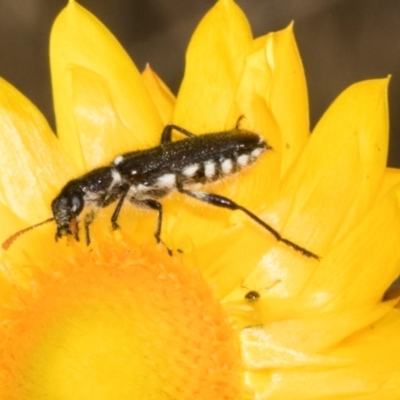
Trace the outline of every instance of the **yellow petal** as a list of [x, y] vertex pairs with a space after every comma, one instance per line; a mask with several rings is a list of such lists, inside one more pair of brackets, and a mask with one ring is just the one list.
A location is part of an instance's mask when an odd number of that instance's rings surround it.
[[174, 123], [196, 133], [200, 133], [228, 129], [234, 126], [239, 115], [232, 112], [234, 104], [234, 98], [238, 83], [244, 67], [244, 61], [251, 47], [252, 40], [251, 31], [246, 17], [236, 4], [230, 0], [220, 0], [203, 18], [193, 35], [186, 54], [186, 64], [184, 78], [178, 95], [178, 99], [174, 116]]
[[380, 301], [386, 290], [399, 274], [400, 249], [398, 245], [398, 239], [400, 235], [400, 187], [396, 187], [375, 206], [361, 223], [332, 249], [322, 260], [319, 267], [310, 281], [304, 292], [305, 297], [308, 294], [314, 297], [316, 302], [327, 303], [327, 309], [339, 309], [345, 307], [355, 307], [365, 304], [373, 304]]
[[[287, 225], [282, 232], [300, 244], [307, 243], [317, 254], [321, 255], [364, 215], [374, 199], [385, 168], [388, 144], [387, 79], [362, 82], [351, 86], [338, 97], [319, 122], [300, 158], [293, 166], [285, 181], [280, 195], [281, 199], [275, 210], [274, 216], [279, 215], [281, 226]], [[303, 232], [303, 226], [313, 227]]]
[[224, 194], [231, 197], [234, 196], [237, 202], [256, 212], [269, 207], [276, 200], [280, 187], [280, 182], [279, 178], [281, 165], [281, 131], [260, 89], [265, 83], [263, 78], [264, 74], [260, 75], [260, 64], [263, 64], [262, 53], [258, 52], [257, 54], [253, 54], [247, 58], [244, 69], [235, 98], [238, 110], [245, 116], [240, 122], [240, 126], [250, 131], [255, 132], [262, 136], [271, 148], [251, 169], [248, 173], [244, 173], [230, 185], [232, 192]]
[[379, 192], [376, 200], [378, 201], [397, 185], [400, 183], [400, 169], [390, 168], [386, 168], [384, 172], [381, 184], [379, 188]]
[[[27, 227], [27, 222], [20, 218], [14, 213], [10, 209], [9, 207], [0, 202], [0, 219], [2, 222], [0, 225], [0, 244], [2, 244], [11, 236], [16, 232], [21, 230]], [[1, 262], [0, 263], [0, 271], [4, 273], [8, 270], [7, 262], [3, 259], [4, 251], [0, 251]]]
[[[343, 342], [341, 346], [336, 349], [332, 352], [332, 356], [337, 356], [353, 361], [342, 368], [342, 379], [340, 383], [343, 390], [349, 393], [354, 393], [356, 388], [360, 388], [366, 399], [376, 399], [395, 400], [399, 398], [399, 389], [400, 371], [398, 367], [398, 363], [400, 356], [400, 343], [398, 339], [398, 333], [400, 329], [400, 314], [399, 310], [393, 310], [387, 317], [369, 327], [366, 328]], [[358, 385], [354, 384], [358, 381]]]
[[257, 86], [260, 93], [266, 100], [268, 105], [281, 129], [281, 145], [279, 149], [282, 158], [281, 163], [281, 177], [286, 172], [288, 168], [298, 156], [304, 147], [309, 136], [309, 117], [307, 88], [304, 71], [293, 32], [293, 23], [286, 29], [266, 35], [255, 40], [254, 46], [256, 50], [251, 57], [261, 52], [263, 62], [258, 62], [259, 74], [265, 82], [259, 82]]
[[[398, 369], [398, 361], [400, 354], [400, 344], [398, 338], [400, 324], [399, 311], [392, 311], [392, 313], [377, 323], [373, 324], [344, 340], [341, 345], [322, 353], [310, 354], [303, 354], [290, 349], [271, 346], [264, 354], [264, 359], [267, 353], [273, 359], [276, 355], [282, 359], [281, 368], [260, 370], [251, 370], [245, 374], [245, 381], [257, 394], [257, 399], [327, 399], [377, 399], [394, 400], [398, 399], [399, 391], [398, 383], [400, 376]], [[261, 337], [256, 337], [254, 333], [250, 333], [246, 336], [252, 335], [254, 348], [260, 341]]]
[[2, 203], [7, 206], [18, 216], [29, 223], [38, 222], [50, 216], [49, 204], [61, 182], [73, 176], [72, 167], [67, 163], [66, 158], [60, 149], [58, 142], [46, 120], [33, 104], [13, 87], [5, 81], [0, 79], [0, 115], [1, 135], [0, 158], [1, 162], [0, 189]]
[[80, 143], [84, 151], [85, 163], [87, 169], [92, 169], [104, 163], [108, 164], [115, 157], [130, 150], [135, 149], [134, 136], [127, 128], [116, 111], [109, 89], [107, 82], [101, 76], [90, 70], [80, 67], [71, 67], [70, 72], [73, 88], [72, 99], [75, 125], [77, 126], [79, 133]]
[[316, 353], [324, 351], [340, 344], [347, 337], [379, 320], [393, 308], [393, 302], [372, 306], [365, 306], [354, 309], [349, 309], [332, 312], [322, 312], [318, 311], [313, 315], [300, 318], [272, 321], [266, 324], [247, 328], [241, 333], [244, 358], [244, 361], [248, 368], [279, 368], [287, 365], [287, 357], [282, 358], [278, 355], [274, 357], [266, 357], [270, 350], [282, 348], [289, 352], [304, 356], [291, 361], [293, 366], [308, 364], [307, 357]]
[[151, 69], [150, 65], [146, 65], [146, 67], [142, 73], [143, 82], [146, 86], [149, 93], [156, 107], [164, 125], [166, 125], [171, 122], [172, 115], [176, 100], [173, 94], [166, 85], [156, 73]]
[[[70, 1], [68, 5], [60, 14], [54, 24], [51, 35], [50, 51], [52, 78], [56, 118], [59, 137], [79, 164], [82, 170], [86, 170], [85, 159], [90, 164], [90, 155], [93, 151], [92, 147], [87, 148], [90, 137], [82, 141], [78, 137], [82, 134], [90, 136], [100, 134], [105, 137], [99, 140], [102, 144], [115, 142], [130, 143], [129, 149], [143, 148], [158, 142], [162, 128], [162, 123], [139, 73], [131, 60], [112, 34], [91, 14], [73, 1]], [[102, 129], [99, 133], [99, 123], [96, 119], [90, 120], [91, 113], [96, 107], [101, 107], [106, 128], [113, 127], [113, 129]], [[91, 79], [87, 82], [82, 77], [81, 73], [86, 70], [91, 72]], [[99, 93], [101, 98], [94, 101]], [[111, 121], [105, 122], [109, 117]]]

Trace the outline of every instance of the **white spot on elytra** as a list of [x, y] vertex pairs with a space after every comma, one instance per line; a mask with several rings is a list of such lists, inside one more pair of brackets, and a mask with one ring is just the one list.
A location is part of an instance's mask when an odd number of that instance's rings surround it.
[[197, 164], [193, 164], [183, 169], [182, 174], [188, 177], [191, 177], [195, 175], [199, 168], [199, 165]]
[[176, 182], [176, 178], [175, 174], [164, 174], [157, 179], [159, 186], [168, 188], [172, 188], [174, 187]]
[[247, 165], [248, 165], [249, 159], [249, 155], [245, 154], [241, 155], [237, 158], [237, 160], [238, 164], [243, 167]]
[[224, 159], [221, 164], [222, 172], [226, 174], [228, 174], [232, 171], [233, 167], [233, 163], [231, 159]]
[[204, 170], [205, 176], [208, 178], [212, 178], [214, 175], [215, 177], [216, 169], [216, 165], [214, 161], [206, 161], [204, 165]]
[[125, 158], [121, 155], [120, 155], [116, 157], [113, 162], [114, 165], [119, 165], [124, 159]]
[[119, 172], [117, 170], [113, 169], [111, 171], [112, 181], [111, 186], [115, 186], [117, 184], [121, 182], [121, 176]]
[[256, 158], [260, 156], [262, 154], [263, 150], [262, 148], [258, 148], [254, 150], [251, 153], [252, 157]]

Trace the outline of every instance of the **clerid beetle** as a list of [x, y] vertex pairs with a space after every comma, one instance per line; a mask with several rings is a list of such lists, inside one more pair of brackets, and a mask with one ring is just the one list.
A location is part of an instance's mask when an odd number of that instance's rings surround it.
[[[317, 255], [289, 240], [284, 238], [273, 228], [250, 211], [226, 197], [198, 189], [208, 183], [217, 181], [236, 173], [255, 162], [265, 151], [271, 149], [261, 136], [239, 127], [240, 118], [233, 130], [197, 136], [183, 128], [175, 125], [167, 125], [162, 132], [160, 145], [149, 149], [130, 152], [117, 156], [110, 165], [97, 168], [76, 179], [69, 181], [54, 200], [51, 205], [53, 217], [16, 233], [3, 243], [3, 248], [8, 248], [15, 239], [23, 233], [38, 226], [54, 220], [56, 224], [56, 240], [71, 234], [79, 241], [78, 221], [83, 220], [87, 244], [91, 243], [89, 228], [98, 210], [116, 202], [116, 204], [111, 220], [112, 229], [118, 229], [118, 219], [122, 206], [127, 203], [140, 207], [152, 209], [158, 213], [157, 223], [154, 235], [157, 242], [161, 242], [161, 233], [163, 213], [162, 205], [159, 200], [174, 191], [184, 194], [207, 204], [232, 210], [240, 210], [268, 231], [277, 239], [305, 256], [318, 259]], [[175, 130], [187, 137], [181, 140], [172, 141], [172, 133]]]

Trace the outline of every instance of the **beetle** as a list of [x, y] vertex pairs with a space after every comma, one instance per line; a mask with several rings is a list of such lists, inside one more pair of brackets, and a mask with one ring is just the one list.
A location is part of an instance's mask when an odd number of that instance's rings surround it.
[[254, 301], [258, 300], [261, 296], [260, 293], [254, 290], [250, 290], [249, 293], [248, 291], [244, 297], [244, 298], [249, 301]]
[[[244, 296], [244, 299], [250, 302], [253, 302], [260, 299], [261, 298], [261, 294], [260, 291], [249, 289], [248, 287], [244, 286], [244, 283], [242, 283], [241, 287], [247, 290], [247, 292]], [[268, 286], [263, 288], [262, 291], [266, 291], [269, 290], [282, 281], [280, 279], [275, 280], [272, 284]]]
[[[226, 197], [198, 189], [209, 183], [214, 182], [236, 173], [254, 163], [266, 151], [272, 149], [260, 135], [238, 127], [242, 116], [232, 130], [206, 134], [198, 136], [177, 125], [167, 125], [162, 132], [160, 144], [149, 149], [133, 151], [117, 156], [110, 165], [97, 168], [67, 183], [52, 202], [51, 206], [53, 217], [16, 233], [3, 243], [3, 248], [8, 248], [16, 238], [28, 230], [54, 220], [56, 225], [56, 240], [69, 235], [79, 241], [79, 232], [78, 223], [83, 220], [87, 245], [91, 242], [89, 228], [99, 209], [106, 207], [112, 203], [117, 203], [111, 218], [112, 229], [118, 229], [118, 218], [122, 207], [126, 202], [138, 207], [155, 210], [158, 214], [156, 228], [154, 234], [157, 242], [161, 242], [161, 235], [163, 213], [162, 204], [158, 201], [174, 191], [178, 192], [210, 205], [231, 210], [240, 210], [269, 232], [277, 239], [305, 256], [317, 259], [320, 258], [310, 251], [283, 237], [277, 231], [246, 208]], [[172, 131], [180, 132], [186, 138], [172, 142]]]

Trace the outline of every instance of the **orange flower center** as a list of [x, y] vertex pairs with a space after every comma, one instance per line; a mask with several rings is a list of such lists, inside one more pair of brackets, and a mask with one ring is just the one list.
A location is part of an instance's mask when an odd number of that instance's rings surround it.
[[241, 398], [240, 358], [234, 334], [220, 305], [198, 272], [190, 270], [175, 258], [153, 247], [140, 248], [124, 243], [104, 243], [90, 252], [78, 250], [73, 262], [55, 265], [51, 273], [35, 272], [29, 291], [19, 289], [17, 302], [7, 308], [2, 341], [0, 353], [0, 399], [43, 399], [76, 400], [92, 398], [98, 400], [147, 398], [166, 399], [232, 399]]

